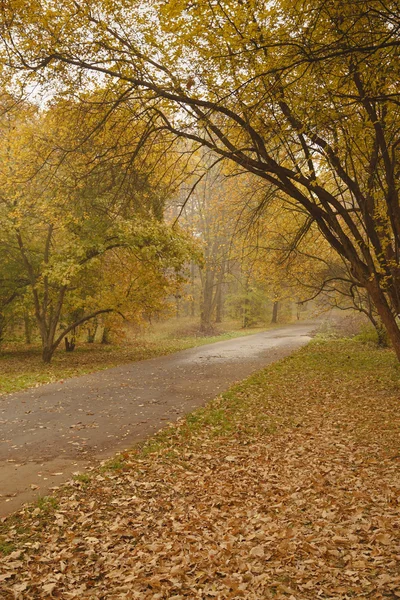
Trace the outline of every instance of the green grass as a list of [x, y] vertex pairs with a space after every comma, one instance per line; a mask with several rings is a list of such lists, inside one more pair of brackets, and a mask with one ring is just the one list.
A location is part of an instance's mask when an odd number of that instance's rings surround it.
[[6, 556], [12, 553], [16, 548], [16, 547], [13, 543], [5, 541], [0, 540], [0, 555]]
[[40, 496], [36, 502], [35, 507], [39, 509], [42, 517], [52, 512], [57, 509], [58, 503], [55, 497], [51, 496]]
[[20, 517], [20, 513], [15, 513], [2, 522], [0, 522], [0, 557], [5, 556], [20, 548], [21, 544], [32, 544], [35, 540], [43, 527], [45, 527], [59, 507], [59, 503], [57, 498], [53, 496], [40, 496], [36, 501], [27, 507], [27, 516], [31, 521], [28, 523]]
[[81, 483], [86, 484], [90, 483], [91, 479], [90, 475], [86, 473], [81, 473], [79, 474], [74, 476], [74, 480]]
[[77, 347], [73, 353], [67, 353], [61, 348], [57, 350], [50, 365], [44, 364], [41, 359], [41, 348], [37, 345], [30, 347], [19, 344], [4, 345], [0, 352], [0, 394], [9, 393], [41, 385], [47, 383], [54, 382], [124, 364], [165, 355], [189, 348], [224, 340], [245, 336], [265, 330], [266, 328], [239, 329], [238, 323], [232, 322], [226, 324], [227, 329], [221, 328], [214, 336], [197, 336], [193, 321], [182, 319], [182, 323], [178, 326], [176, 321], [172, 323], [162, 324], [156, 328], [136, 337], [128, 336], [124, 343], [106, 345], [98, 344], [78, 343]]
[[117, 456], [107, 461], [106, 462], [101, 468], [101, 470], [106, 472], [109, 471], [118, 471], [122, 470], [126, 467], [126, 463], [122, 455], [117, 455]]

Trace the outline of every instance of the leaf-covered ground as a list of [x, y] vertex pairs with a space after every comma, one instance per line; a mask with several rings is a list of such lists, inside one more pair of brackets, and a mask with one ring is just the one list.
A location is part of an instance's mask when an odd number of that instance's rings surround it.
[[117, 599], [291, 599], [400, 599], [400, 522], [399, 431], [400, 369], [392, 353], [352, 341], [316, 341], [292, 357], [268, 368], [149, 441], [143, 448], [122, 456], [91, 475], [76, 478], [57, 496], [25, 509], [4, 523], [2, 543], [4, 554], [0, 568], [0, 597], [5, 599], [68, 598]]

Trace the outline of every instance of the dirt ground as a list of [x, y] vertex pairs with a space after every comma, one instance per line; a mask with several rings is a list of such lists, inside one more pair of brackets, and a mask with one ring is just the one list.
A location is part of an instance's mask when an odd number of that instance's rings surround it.
[[19, 508], [23, 503], [44, 495], [68, 479], [73, 472], [81, 472], [104, 459], [143, 440], [167, 424], [201, 406], [236, 382], [291, 353], [308, 342], [317, 324], [311, 321], [287, 326], [242, 338], [233, 339], [179, 352], [173, 355], [130, 364], [0, 397], [0, 516], [6, 515]]

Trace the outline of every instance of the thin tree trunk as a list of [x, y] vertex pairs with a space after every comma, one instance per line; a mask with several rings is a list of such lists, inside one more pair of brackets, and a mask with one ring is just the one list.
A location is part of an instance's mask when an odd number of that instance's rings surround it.
[[222, 260], [220, 270], [218, 275], [218, 279], [216, 289], [214, 302], [216, 307], [216, 314], [215, 323], [222, 323], [223, 311], [223, 284], [225, 272], [225, 261]]
[[301, 307], [302, 303], [300, 302], [296, 302], [296, 319], [299, 320], [300, 320], [301, 312]]
[[71, 333], [71, 338], [69, 339], [66, 335], [64, 339], [65, 343], [65, 348], [67, 352], [73, 352], [75, 348], [76, 344], [76, 331], [74, 328]]
[[103, 344], [110, 344], [110, 328], [105, 326], [103, 332], [101, 342]]
[[195, 317], [195, 264], [193, 260], [191, 263], [191, 303], [190, 305], [191, 317]]
[[216, 302], [216, 317], [215, 322], [218, 323], [222, 323], [222, 311], [223, 307], [222, 296], [222, 283], [218, 284], [216, 295], [217, 293]]
[[246, 328], [250, 326], [249, 309], [249, 299], [246, 294], [243, 304], [242, 323], [242, 328]]
[[31, 345], [31, 324], [29, 316], [27, 313], [24, 313], [24, 325], [25, 341], [27, 345]]
[[244, 289], [244, 298], [242, 306], [242, 327], [245, 328], [249, 327], [250, 322], [249, 315], [249, 308], [250, 304], [248, 295], [249, 291], [249, 277], [247, 276], [245, 280]]
[[201, 316], [200, 329], [203, 334], [209, 334], [213, 332], [212, 317], [213, 309], [214, 307], [213, 302], [214, 280], [214, 271], [208, 270], [205, 274], [203, 289], [201, 312]]
[[5, 328], [6, 324], [6, 320], [4, 315], [0, 313], [0, 343], [3, 341], [4, 337]]
[[94, 343], [98, 326], [96, 323], [93, 328], [89, 326], [87, 329], [87, 343]]
[[271, 321], [272, 324], [276, 324], [278, 321], [278, 315], [279, 301], [277, 300], [275, 300], [273, 304], [272, 318]]

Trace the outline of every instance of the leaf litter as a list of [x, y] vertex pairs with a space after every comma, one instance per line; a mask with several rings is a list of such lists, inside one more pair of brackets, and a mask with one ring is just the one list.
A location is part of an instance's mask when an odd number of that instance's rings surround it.
[[318, 342], [240, 384], [202, 409], [156, 435], [143, 448], [124, 453], [115, 461], [94, 472], [89, 480], [72, 479], [50, 506], [26, 507], [3, 524], [3, 542], [14, 549], [0, 561], [0, 598], [15, 600], [44, 598], [176, 600], [187, 599], [278, 599], [295, 600], [400, 599], [400, 583], [399, 370], [392, 353], [351, 342]]

